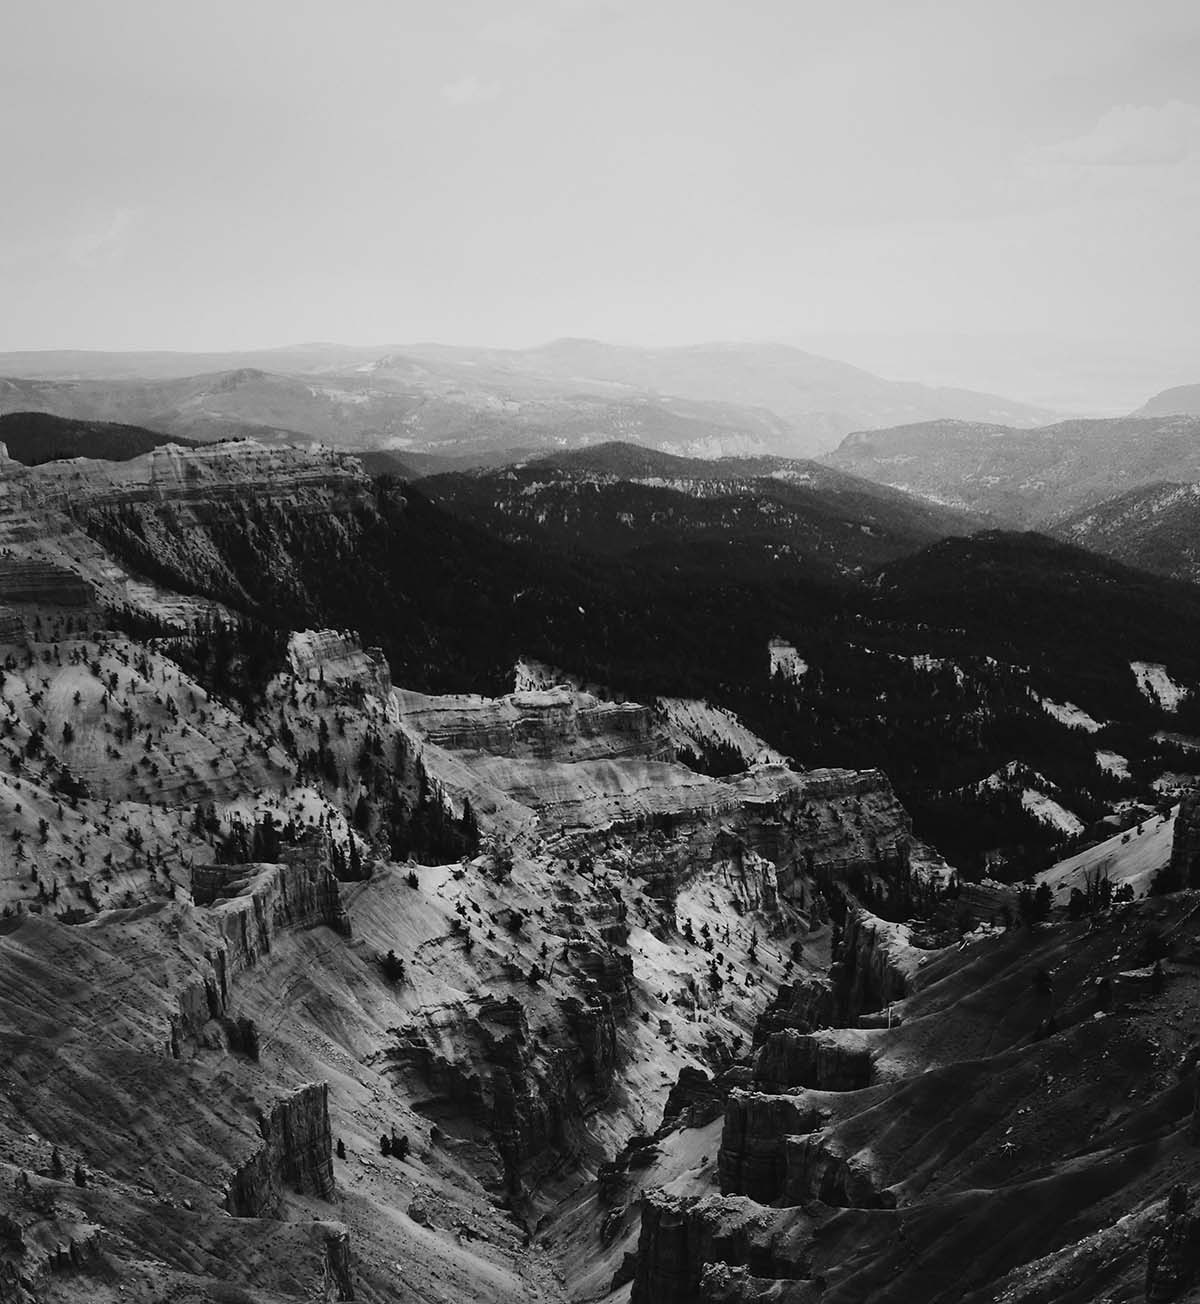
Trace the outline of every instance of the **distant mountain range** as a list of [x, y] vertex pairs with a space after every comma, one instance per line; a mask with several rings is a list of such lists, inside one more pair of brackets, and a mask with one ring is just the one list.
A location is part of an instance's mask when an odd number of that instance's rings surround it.
[[1200, 479], [1200, 417], [1166, 416], [1064, 421], [1032, 431], [997, 425], [944, 421], [854, 433], [823, 461], [830, 465], [949, 505], [988, 513], [1021, 526], [1043, 526], [1129, 489], [1157, 481]]
[[[0, 354], [0, 414], [9, 414], [9, 452], [19, 460], [72, 456], [131, 457], [165, 439], [200, 442], [249, 436], [271, 444], [321, 443], [362, 453], [368, 470], [404, 478], [452, 477], [428, 488], [453, 511], [469, 513], [509, 538], [547, 538], [616, 552], [730, 534], [755, 555], [795, 556], [843, 575], [876, 565], [933, 539], [990, 525], [1040, 529], [1170, 577], [1196, 579], [1192, 497], [1176, 487], [1200, 481], [1200, 384], [1162, 391], [1129, 417], [1049, 422], [1053, 414], [991, 395], [885, 380], [859, 368], [783, 345], [714, 344], [648, 350], [566, 338], [538, 348], [510, 350], [420, 344], [400, 349], [314, 344], [236, 354], [58, 352]], [[638, 448], [692, 463], [648, 462], [639, 472], [632, 461]], [[464, 474], [516, 464], [521, 468], [490, 478]], [[866, 481], [910, 496], [871, 497]], [[578, 492], [589, 474], [601, 477], [590, 498]], [[820, 467], [799, 456], [826, 448]], [[51, 414], [77, 425], [45, 425]], [[573, 461], [559, 455], [598, 449]], [[856, 478], [835, 483], [834, 471]]]
[[795, 456], [828, 449], [852, 429], [949, 417], [1029, 426], [1053, 418], [1050, 412], [993, 395], [886, 380], [861, 369], [782, 345], [718, 344], [648, 351], [583, 340], [562, 340], [534, 350], [498, 350], [419, 345], [396, 351], [318, 345], [240, 354], [0, 353], [0, 411], [42, 411], [79, 419], [120, 421], [202, 440], [245, 434], [278, 442], [318, 440], [349, 448], [423, 453], [495, 462], [500, 453], [626, 440], [689, 456], [767, 453]]

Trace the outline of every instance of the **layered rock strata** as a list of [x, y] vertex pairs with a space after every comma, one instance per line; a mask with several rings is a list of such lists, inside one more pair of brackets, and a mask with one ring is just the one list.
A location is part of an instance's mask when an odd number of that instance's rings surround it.
[[335, 1191], [328, 1103], [328, 1084], [318, 1083], [302, 1087], [260, 1116], [261, 1144], [234, 1172], [226, 1199], [227, 1210], [236, 1217], [278, 1217], [287, 1190], [331, 1200]]

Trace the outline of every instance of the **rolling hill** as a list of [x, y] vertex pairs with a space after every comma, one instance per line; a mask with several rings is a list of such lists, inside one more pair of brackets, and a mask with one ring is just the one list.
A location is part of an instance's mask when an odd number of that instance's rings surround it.
[[1150, 417], [1173, 414], [1200, 415], [1200, 384], [1189, 384], [1170, 388], [1154, 395], [1132, 415]]
[[1200, 584], [1200, 483], [1159, 483], [1139, 487], [1069, 516], [1056, 524], [1055, 533], [1079, 545], [1164, 576]]
[[948, 534], [966, 534], [987, 524], [983, 519], [939, 507], [812, 462], [769, 457], [706, 459], [677, 457], [629, 443], [613, 443], [549, 456], [502, 468], [428, 477], [421, 482], [422, 491], [437, 503], [509, 541], [551, 545], [567, 551], [614, 557], [642, 554], [648, 563], [667, 558], [678, 565], [690, 548], [723, 548], [727, 557], [740, 556], [749, 569], [793, 564], [829, 578], [853, 574], [910, 552]]

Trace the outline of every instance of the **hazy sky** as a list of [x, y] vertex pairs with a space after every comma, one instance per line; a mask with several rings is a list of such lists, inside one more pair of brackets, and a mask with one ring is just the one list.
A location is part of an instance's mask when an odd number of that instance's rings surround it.
[[[1093, 356], [1197, 359], [1182, 380], [1200, 380], [1200, 5], [1193, 0], [739, 0], [489, 0], [237, 0], [0, 0], [0, 348], [85, 347], [231, 348], [318, 339], [526, 344], [572, 333], [645, 344], [767, 337], [804, 342], [862, 336], [916, 355], [902, 370], [921, 374], [921, 338], [937, 339], [951, 373], [959, 336], [1045, 340]], [[987, 369], [988, 350], [976, 340], [961, 351]], [[1009, 373], [997, 362], [991, 386], [1002, 389]]]

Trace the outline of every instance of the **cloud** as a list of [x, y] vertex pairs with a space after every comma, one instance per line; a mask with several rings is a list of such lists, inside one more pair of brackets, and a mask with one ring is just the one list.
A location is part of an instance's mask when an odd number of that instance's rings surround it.
[[1172, 167], [1200, 154], [1200, 105], [1178, 100], [1173, 100], [1159, 106], [1117, 105], [1105, 112], [1090, 130], [1034, 151], [1033, 161], [1044, 164], [1080, 167]]
[[66, 253], [71, 261], [83, 267], [96, 267], [112, 261], [121, 253], [141, 218], [140, 210], [118, 206], [105, 216], [94, 221], [82, 229], [69, 241]]
[[499, 84], [482, 82], [475, 74], [467, 74], [440, 87], [440, 95], [448, 103], [457, 107], [467, 107], [483, 103], [495, 98], [500, 92]]

